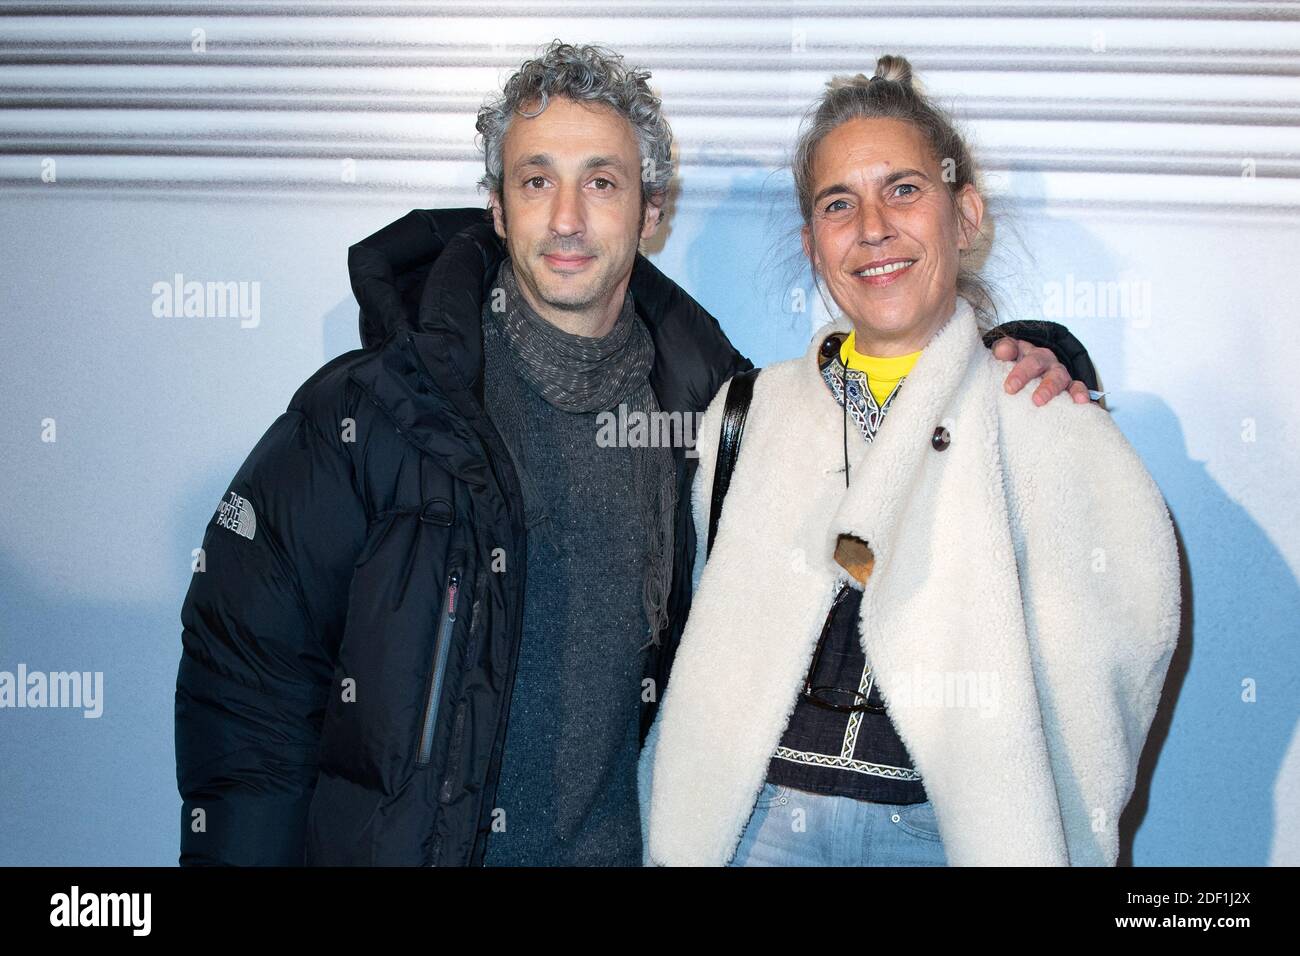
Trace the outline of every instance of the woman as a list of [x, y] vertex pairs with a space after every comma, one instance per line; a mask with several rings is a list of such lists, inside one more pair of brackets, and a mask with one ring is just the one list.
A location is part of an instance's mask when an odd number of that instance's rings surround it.
[[[833, 81], [800, 135], [794, 167], [806, 255], [845, 318], [819, 331], [802, 358], [770, 366], [757, 377], [738, 460], [659, 714], [640, 765], [647, 858], [657, 864], [1114, 865], [1118, 854], [1118, 829], [1180, 625], [1179, 566], [1171, 521], [1155, 484], [1104, 409], [1059, 396], [1041, 407], [1001, 386], [1008, 366], [982, 348], [983, 287], [961, 264], [977, 239], [984, 212], [968, 150], [946, 117], [913, 88], [906, 59], [883, 57], [874, 76]], [[693, 505], [698, 529], [706, 528], [725, 387], [704, 417]]]

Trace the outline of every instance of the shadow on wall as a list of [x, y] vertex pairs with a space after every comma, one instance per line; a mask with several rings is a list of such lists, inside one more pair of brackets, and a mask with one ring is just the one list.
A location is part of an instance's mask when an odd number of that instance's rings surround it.
[[788, 173], [756, 171], [735, 177], [730, 192], [703, 215], [690, 243], [684, 274], [672, 276], [717, 318], [735, 347], [759, 366], [802, 355], [815, 327], [828, 319], [812, 291], [811, 275], [800, 246], [798, 216]]
[[[1132, 424], [1125, 430], [1163, 492], [1178, 525], [1184, 556], [1184, 630], [1140, 767], [1138, 788], [1121, 824], [1130, 854], [1133, 835], [1151, 803], [1157, 810], [1156, 831], [1143, 850], [1143, 865], [1268, 865], [1275, 826], [1274, 787], [1295, 729], [1294, 676], [1300, 668], [1300, 650], [1292, 628], [1300, 616], [1300, 587], [1285, 560], [1259, 524], [1217, 484], [1201, 462], [1188, 457], [1181, 426], [1170, 408], [1154, 395], [1121, 392], [1111, 394], [1112, 411]], [[1246, 680], [1257, 685], [1258, 702], [1246, 702]], [[1159, 758], [1161, 775], [1155, 780], [1159, 799], [1152, 804], [1151, 784]], [[1173, 702], [1183, 692], [1184, 702], [1176, 723]]]
[[331, 309], [322, 319], [322, 365], [340, 355], [352, 350], [361, 348], [359, 328], [359, 306], [354, 298], [349, 297]]

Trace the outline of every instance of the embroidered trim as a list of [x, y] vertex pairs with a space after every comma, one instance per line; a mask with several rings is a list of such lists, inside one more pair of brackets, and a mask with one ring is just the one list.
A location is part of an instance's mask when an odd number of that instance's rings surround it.
[[878, 430], [885, 414], [898, 394], [907, 376], [901, 378], [882, 405], [878, 405], [868, 385], [866, 373], [859, 369], [848, 369], [836, 353], [820, 370], [837, 403], [844, 407], [844, 389], [849, 393], [849, 414], [857, 424], [866, 441], [871, 442]]
[[[843, 741], [841, 756], [851, 758], [857, 742], [858, 733], [862, 720], [862, 711], [855, 711], [850, 714]], [[869, 696], [874, 682], [869, 664], [865, 664], [861, 675], [858, 693], [866, 700]]]
[[779, 746], [774, 756], [794, 762], [833, 767], [877, 776], [907, 780], [921, 780], [920, 774], [917, 770], [859, 760], [793, 750]]

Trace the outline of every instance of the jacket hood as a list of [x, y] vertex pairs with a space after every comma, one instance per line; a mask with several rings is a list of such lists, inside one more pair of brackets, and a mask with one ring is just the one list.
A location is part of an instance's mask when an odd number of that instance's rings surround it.
[[486, 209], [420, 210], [416, 209], [350, 247], [348, 261], [352, 289], [360, 307], [359, 328], [362, 347], [375, 348], [396, 330], [418, 331], [418, 307], [431, 267], [443, 252], [450, 237], [475, 224], [491, 224]]

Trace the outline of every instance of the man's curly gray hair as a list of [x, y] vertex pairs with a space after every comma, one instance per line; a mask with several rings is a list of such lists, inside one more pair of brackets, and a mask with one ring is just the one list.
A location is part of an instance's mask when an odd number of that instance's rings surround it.
[[[544, 110], [551, 96], [564, 96], [576, 101], [599, 102], [610, 106], [631, 123], [638, 144], [641, 162], [642, 200], [658, 203], [665, 196], [673, 173], [671, 128], [661, 113], [661, 100], [651, 92], [646, 82], [651, 73], [623, 66], [623, 56], [596, 45], [573, 45], [554, 40], [537, 58], [526, 61], [507, 81], [500, 95], [487, 102], [478, 112], [476, 125], [484, 155], [486, 173], [478, 184], [500, 196], [503, 173], [502, 142], [514, 115], [535, 116]], [[537, 100], [535, 112], [524, 112], [524, 106]]]

